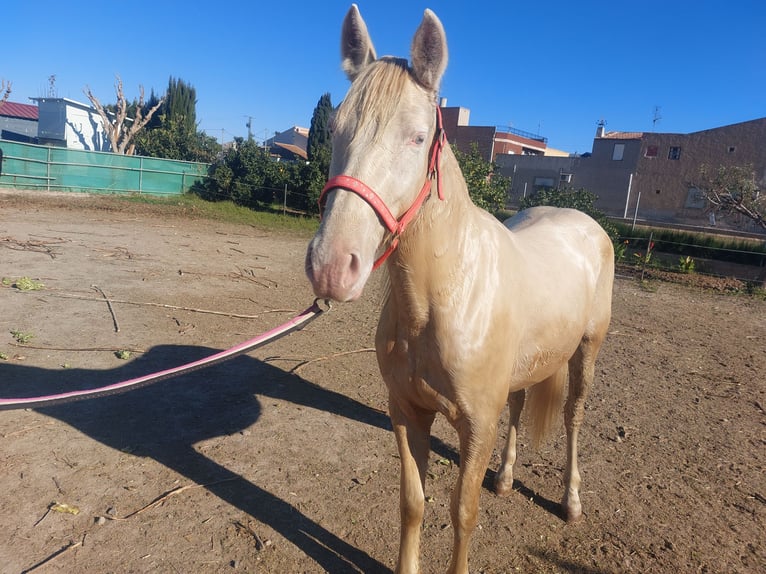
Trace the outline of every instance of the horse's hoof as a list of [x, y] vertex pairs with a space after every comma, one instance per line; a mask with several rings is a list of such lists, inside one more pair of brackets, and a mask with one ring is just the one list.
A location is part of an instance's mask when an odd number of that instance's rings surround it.
[[568, 524], [573, 524], [578, 522], [582, 520], [583, 516], [582, 510], [580, 504], [572, 505], [562, 504], [562, 512], [565, 519]]
[[583, 516], [582, 512], [580, 512], [576, 514], [571, 514], [567, 513], [566, 516], [566, 522], [569, 524], [574, 524], [579, 522], [582, 520]]
[[503, 497], [507, 496], [512, 492], [513, 488], [513, 478], [510, 479], [498, 477], [495, 481], [494, 486], [494, 490], [496, 495]]

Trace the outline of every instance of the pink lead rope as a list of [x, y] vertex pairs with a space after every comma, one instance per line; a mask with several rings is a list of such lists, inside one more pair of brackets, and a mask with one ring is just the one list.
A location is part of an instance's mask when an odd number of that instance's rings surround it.
[[53, 395], [21, 398], [0, 398], [0, 410], [6, 410], [46, 406], [79, 400], [116, 394], [154, 383], [197, 370], [219, 363], [262, 346], [302, 328], [314, 319], [329, 309], [322, 309], [317, 298], [311, 306], [298, 315], [287, 322], [256, 337], [231, 348], [208, 357], [176, 367], [98, 388], [73, 391]]

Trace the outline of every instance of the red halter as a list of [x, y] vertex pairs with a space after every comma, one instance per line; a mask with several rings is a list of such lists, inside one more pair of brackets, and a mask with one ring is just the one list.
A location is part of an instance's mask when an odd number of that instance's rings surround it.
[[320, 217], [323, 212], [327, 192], [333, 189], [340, 188], [357, 194], [368, 203], [379, 217], [392, 236], [391, 240], [386, 250], [374, 263], [373, 270], [377, 269], [398, 246], [399, 237], [414, 218], [430, 191], [432, 180], [436, 175], [437, 183], [437, 194], [440, 200], [444, 200], [441, 183], [441, 175], [439, 171], [440, 160], [446, 137], [443, 127], [440, 109], [437, 105], [437, 125], [425, 182], [414, 202], [398, 219], [394, 216], [381, 198], [368, 186], [359, 180], [350, 176], [339, 175], [329, 179], [323, 189], [319, 199]]

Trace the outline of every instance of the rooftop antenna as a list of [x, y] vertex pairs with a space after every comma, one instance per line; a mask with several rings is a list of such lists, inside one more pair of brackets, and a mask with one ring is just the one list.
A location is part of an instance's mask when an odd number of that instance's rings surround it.
[[51, 74], [48, 79], [48, 97], [53, 98], [57, 97], [56, 96], [56, 88], [55, 86], [56, 76], [55, 74]]
[[661, 107], [656, 105], [655, 104], [653, 115], [653, 121], [652, 119], [653, 126], [653, 130], [656, 131], [656, 126], [662, 118], [660, 114]]

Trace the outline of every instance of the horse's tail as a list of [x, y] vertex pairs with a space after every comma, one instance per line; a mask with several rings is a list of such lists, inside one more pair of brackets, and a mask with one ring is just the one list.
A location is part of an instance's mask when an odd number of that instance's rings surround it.
[[560, 369], [550, 377], [527, 389], [526, 405], [526, 416], [531, 432], [532, 444], [535, 449], [541, 445], [549, 434], [562, 409], [564, 392], [568, 382], [568, 364], [564, 363]]

